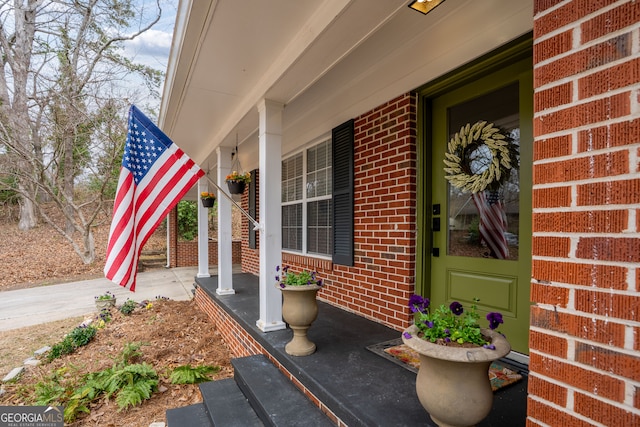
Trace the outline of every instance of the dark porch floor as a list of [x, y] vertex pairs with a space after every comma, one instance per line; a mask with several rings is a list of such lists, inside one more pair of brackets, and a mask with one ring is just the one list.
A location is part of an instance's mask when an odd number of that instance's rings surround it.
[[[368, 346], [400, 337], [399, 332], [319, 301], [319, 316], [308, 332], [309, 339], [316, 343], [318, 351], [307, 357], [293, 357], [285, 353], [284, 346], [290, 339], [292, 333], [290, 329], [265, 333], [256, 328], [256, 321], [259, 317], [258, 277], [249, 273], [233, 274], [233, 284], [236, 295], [219, 296], [215, 292], [217, 285], [217, 277], [197, 278], [196, 282], [238, 322], [277, 360], [342, 420], [349, 426], [435, 426], [419, 403], [415, 391], [415, 374], [367, 350]], [[526, 418], [527, 380], [526, 374], [522, 381], [495, 392], [492, 412], [478, 427], [511, 427], [524, 426]]]

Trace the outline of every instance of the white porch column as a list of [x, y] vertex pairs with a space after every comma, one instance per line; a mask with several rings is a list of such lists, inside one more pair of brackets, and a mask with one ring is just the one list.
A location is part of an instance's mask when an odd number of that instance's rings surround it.
[[282, 114], [284, 104], [268, 100], [263, 100], [258, 104], [259, 120], [259, 206], [261, 230], [259, 246], [260, 263], [259, 294], [260, 317], [256, 323], [258, 328], [264, 332], [284, 329], [286, 325], [282, 320], [282, 295], [275, 285], [276, 267], [282, 263], [281, 247], [281, 168]]
[[198, 233], [198, 270], [197, 277], [210, 277], [208, 257], [208, 209], [203, 206], [200, 200], [200, 194], [203, 192], [208, 192], [208, 184], [206, 176], [200, 178], [197, 185], [198, 189], [198, 197], [196, 201], [197, 207], [198, 227], [197, 225]]
[[[215, 292], [220, 295], [236, 294], [233, 288], [232, 273], [232, 205], [231, 200], [219, 193], [217, 198], [218, 208], [218, 260], [217, 264], [218, 278], [218, 286]], [[221, 188], [226, 190], [225, 180], [226, 176], [230, 173], [232, 164], [231, 155], [232, 149], [227, 147], [217, 147], [217, 183]]]

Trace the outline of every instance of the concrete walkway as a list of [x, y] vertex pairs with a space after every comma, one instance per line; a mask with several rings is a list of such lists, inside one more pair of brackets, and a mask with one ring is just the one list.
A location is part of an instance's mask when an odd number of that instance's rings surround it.
[[[136, 291], [132, 292], [103, 278], [9, 291], [0, 292], [0, 332], [83, 315], [94, 316], [96, 312], [94, 297], [109, 291], [116, 295], [118, 305], [124, 303], [128, 298], [138, 302], [145, 300], [155, 300], [158, 295], [175, 300], [188, 300], [192, 298], [194, 279], [198, 271], [197, 267], [182, 267], [170, 269], [158, 269], [140, 273], [137, 277]], [[210, 274], [216, 274], [215, 269], [210, 269]]]

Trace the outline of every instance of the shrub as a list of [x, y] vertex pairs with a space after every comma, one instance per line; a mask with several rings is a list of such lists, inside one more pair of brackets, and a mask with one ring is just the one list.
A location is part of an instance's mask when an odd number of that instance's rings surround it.
[[197, 206], [195, 202], [189, 201], [180, 201], [177, 206], [178, 212], [177, 211], [178, 217], [177, 221], [178, 229], [178, 234], [180, 238], [190, 241], [194, 239], [197, 233]]
[[124, 304], [120, 307], [120, 312], [126, 315], [128, 315], [132, 313], [135, 309], [137, 307], [137, 303], [133, 300], [127, 299]]
[[95, 336], [97, 329], [94, 325], [90, 325], [88, 326], [79, 326], [75, 328], [60, 342], [53, 345], [47, 356], [47, 361], [49, 362], [63, 355], [72, 353], [79, 347], [87, 345]]

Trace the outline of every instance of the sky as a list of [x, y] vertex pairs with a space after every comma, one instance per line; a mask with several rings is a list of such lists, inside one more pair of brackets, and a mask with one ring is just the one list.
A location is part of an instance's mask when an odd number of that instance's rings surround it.
[[[173, 32], [177, 10], [177, 0], [160, 0], [162, 10], [162, 14], [160, 20], [155, 26], [132, 41], [125, 42], [124, 53], [126, 57], [135, 62], [152, 67], [166, 73], [167, 63], [171, 47]], [[155, 5], [156, 0], [139, 0], [141, 5], [150, 7]], [[160, 91], [164, 88], [161, 84]]]

